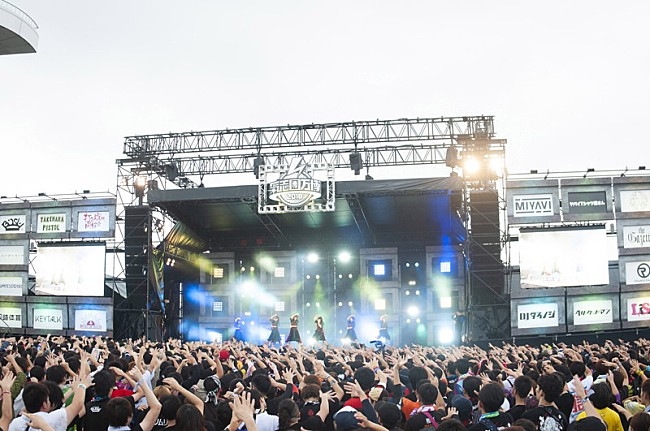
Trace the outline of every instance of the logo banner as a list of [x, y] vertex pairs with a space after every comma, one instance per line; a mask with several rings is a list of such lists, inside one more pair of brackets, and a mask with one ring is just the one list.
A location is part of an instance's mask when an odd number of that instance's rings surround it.
[[650, 190], [620, 190], [620, 204], [621, 212], [625, 213], [634, 212], [646, 212], [650, 211]]
[[0, 216], [0, 234], [19, 234], [26, 233], [26, 215], [6, 215]]
[[23, 296], [23, 278], [19, 276], [0, 276], [0, 296]]
[[25, 260], [25, 247], [21, 245], [17, 246], [0, 246], [0, 265], [24, 265], [28, 263]]
[[641, 226], [623, 226], [623, 244], [625, 249], [638, 248], [650, 247], [650, 225], [643, 225]]
[[568, 192], [568, 212], [572, 214], [582, 214], [607, 213], [607, 207], [606, 192], [604, 191], [590, 192]]
[[613, 323], [613, 317], [612, 300], [590, 300], [586, 301], [575, 302], [573, 305], [573, 321], [574, 325]]
[[66, 226], [66, 214], [62, 213], [52, 214], [49, 213], [45, 214], [38, 214], [37, 219], [37, 233], [63, 233], [67, 231]]
[[33, 327], [36, 329], [46, 329], [63, 330], [63, 313], [61, 309], [33, 309], [34, 314]]
[[105, 232], [110, 230], [110, 215], [108, 211], [97, 211], [95, 212], [79, 212], [78, 215], [77, 232]]
[[2, 307], [0, 310], [0, 325], [5, 327], [16, 328], [22, 328], [22, 313], [20, 308], [10, 307]]
[[642, 261], [638, 262], [627, 262], [625, 265], [625, 282], [627, 285], [646, 284], [650, 284], [650, 261]]
[[627, 299], [627, 321], [639, 321], [650, 320], [650, 297], [639, 297], [637, 298], [631, 298]]
[[530, 328], [551, 327], [555, 327], [559, 325], [558, 311], [558, 307], [557, 303], [538, 303], [534, 304], [517, 305], [517, 319], [518, 321], [517, 328], [521, 329]]
[[531, 217], [550, 216], [554, 215], [553, 202], [553, 196], [550, 194], [537, 194], [533, 195], [513, 195], [513, 213], [514, 217]]
[[82, 331], [86, 331], [103, 332], [107, 331], [106, 316], [106, 311], [102, 310], [85, 310], [79, 309], [75, 311], [75, 330]]

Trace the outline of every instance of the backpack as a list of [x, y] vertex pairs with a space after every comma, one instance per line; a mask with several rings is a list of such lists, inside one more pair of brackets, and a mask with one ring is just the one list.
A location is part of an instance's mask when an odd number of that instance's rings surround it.
[[[422, 413], [430, 422], [434, 430], [438, 428], [439, 424], [438, 423], [429, 412], [430, 411], [423, 411], [419, 413]], [[430, 430], [430, 428], [424, 428], [421, 430]]]
[[498, 431], [499, 429], [490, 419], [484, 418], [479, 421], [479, 422], [486, 426], [488, 430], [489, 431]]
[[565, 431], [564, 422], [561, 418], [554, 414], [552, 410], [544, 405], [544, 409], [546, 413], [546, 416], [540, 418], [539, 431]]

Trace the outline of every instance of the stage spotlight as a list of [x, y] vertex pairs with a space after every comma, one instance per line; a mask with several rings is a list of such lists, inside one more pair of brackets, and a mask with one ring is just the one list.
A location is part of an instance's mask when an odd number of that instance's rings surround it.
[[253, 161], [253, 165], [254, 173], [257, 179], [259, 179], [259, 175], [260, 167], [261, 166], [265, 165], [265, 161], [264, 157], [258, 155]]
[[419, 296], [420, 295], [420, 291], [418, 290], [416, 290], [415, 293], [416, 296]]
[[343, 277], [342, 273], [341, 275], [340, 273], [338, 276], [339, 279], [342, 279]]
[[348, 304], [349, 307], [353, 307], [353, 302], [351, 301], [349, 301]]
[[449, 167], [453, 168], [457, 166], [458, 164], [458, 152], [457, 148], [453, 145], [446, 150], [445, 161], [446, 166]]
[[415, 262], [414, 265], [416, 268], [419, 267], [419, 262]]
[[254, 272], [255, 271], [255, 267], [250, 267], [250, 272]]
[[438, 340], [440, 344], [450, 344], [454, 341], [455, 335], [455, 334], [453, 329], [448, 327], [444, 327], [439, 329], [438, 334]]
[[306, 279], [309, 279], [307, 280], [311, 279], [311, 277], [308, 273], [308, 275], [306, 275]]
[[340, 300], [338, 303], [339, 308], [340, 307], [344, 306], [343, 305], [343, 304]]
[[359, 175], [361, 170], [363, 169], [363, 163], [362, 158], [360, 153], [356, 152], [350, 154], [349, 158], [351, 170], [353, 170], [355, 175]]
[[376, 276], [382, 276], [386, 275], [386, 266], [383, 264], [374, 264], [373, 267], [373, 275]]
[[338, 260], [343, 263], [346, 263], [350, 261], [351, 260], [351, 256], [349, 252], [345, 251], [341, 251], [338, 255]]
[[310, 302], [308, 302], [304, 305], [307, 307], [310, 307], [311, 306]]
[[135, 196], [139, 198], [143, 197], [145, 194], [146, 185], [147, 179], [143, 176], [139, 175], [135, 177], [133, 185], [134, 187], [135, 192]]
[[318, 302], [315, 303], [316, 308], [320, 308], [320, 303]]
[[316, 344], [316, 342], [315, 338], [311, 337], [307, 340], [307, 344], [310, 346], [312, 346]]
[[317, 280], [320, 279], [320, 275], [318, 274], [317, 273], [315, 277]]
[[420, 318], [417, 318], [416, 320], [416, 324], [417, 322], [418, 324], [422, 322], [421, 321]]
[[444, 297], [440, 297], [440, 308], [451, 308], [452, 306], [452, 298], [449, 296], [442, 296]]
[[414, 286], [416, 285], [416, 281], [414, 280], [410, 280], [408, 283], [409, 286]]
[[406, 262], [405, 265], [406, 268], [409, 268], [410, 267], [410, 263], [408, 262]]
[[351, 279], [353, 278], [353, 274], [348, 274], [348, 278]]
[[411, 323], [411, 319], [410, 318], [406, 320], [406, 323], [409, 324]]
[[407, 308], [407, 314], [412, 317], [414, 317], [418, 316], [420, 311], [418, 307], [413, 305]]
[[316, 263], [319, 259], [319, 255], [314, 252], [310, 252], [307, 257], [308, 262], [312, 263]]
[[481, 163], [476, 157], [472, 156], [468, 156], [463, 159], [463, 171], [465, 175], [471, 176], [476, 174], [480, 171], [481, 167]]
[[409, 296], [410, 295], [410, 291], [408, 290], [406, 290], [405, 293], [406, 296]]
[[246, 270], [246, 268], [242, 266], [240, 270], [242, 271], [240, 272], [245, 272]]
[[376, 299], [374, 302], [374, 309], [378, 311], [382, 311], [386, 309], [386, 300], [384, 299]]

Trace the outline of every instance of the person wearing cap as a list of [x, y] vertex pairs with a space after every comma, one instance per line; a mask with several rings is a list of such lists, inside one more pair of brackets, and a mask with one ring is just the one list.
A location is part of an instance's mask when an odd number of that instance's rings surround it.
[[465, 426], [469, 426], [471, 423], [473, 407], [470, 400], [461, 395], [455, 395], [451, 401], [451, 406], [455, 408], [458, 416], [458, 420]]

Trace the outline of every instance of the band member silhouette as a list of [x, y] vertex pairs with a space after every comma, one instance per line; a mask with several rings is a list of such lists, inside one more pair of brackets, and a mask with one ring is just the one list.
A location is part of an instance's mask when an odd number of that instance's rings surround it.
[[354, 315], [350, 315], [347, 319], [347, 331], [345, 337], [345, 338], [350, 340], [351, 343], [356, 343], [357, 339], [357, 336], [355, 330], [356, 319]]
[[290, 330], [285, 341], [287, 343], [291, 342], [295, 342], [300, 343], [301, 339], [298, 329], [298, 321], [299, 315], [296, 313], [290, 317]]
[[378, 338], [381, 339], [385, 339], [384, 343], [390, 340], [390, 336], [388, 332], [388, 325], [387, 318], [389, 317], [385, 314], [380, 317], [380, 329]]
[[268, 338], [269, 344], [277, 344], [281, 343], [281, 338], [280, 333], [278, 327], [280, 320], [279, 315], [275, 314], [270, 317], [269, 321], [270, 321], [271, 325], [271, 333]]
[[234, 322], [234, 325], [235, 329], [233, 338], [237, 341], [245, 342], [245, 336], [242, 327], [244, 324], [243, 320], [239, 317], [237, 317]]
[[322, 316], [318, 315], [317, 317], [316, 315], [314, 322], [316, 326], [314, 333], [314, 339], [319, 342], [325, 342], [326, 340], [324, 332], [323, 321], [323, 320]]

